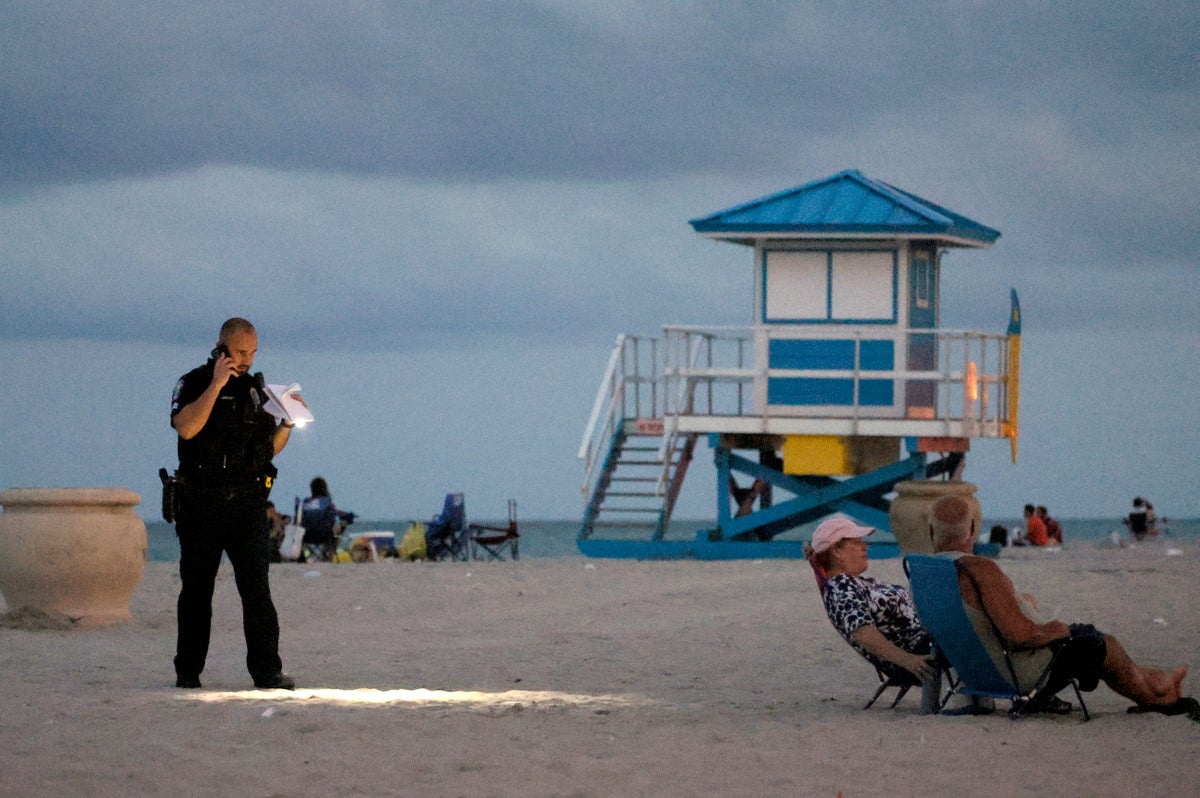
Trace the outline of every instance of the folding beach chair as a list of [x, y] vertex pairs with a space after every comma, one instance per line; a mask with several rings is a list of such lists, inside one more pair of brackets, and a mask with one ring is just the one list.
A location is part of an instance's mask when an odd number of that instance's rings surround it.
[[468, 559], [469, 542], [467, 525], [465, 519], [464, 495], [460, 493], [447, 493], [441, 513], [430, 520], [426, 527], [426, 558], [432, 560], [442, 560], [446, 559], [464, 561]]
[[303, 502], [296, 516], [303, 518], [304, 534], [304, 547], [308, 550], [306, 559], [314, 561], [327, 561], [331, 560], [337, 548], [337, 536], [335, 530], [336, 519], [332, 504], [323, 497], [312, 497]]
[[[941, 653], [950, 663], [957, 675], [957, 684], [952, 684], [952, 693], [1011, 701], [1010, 717], [1018, 718], [1039, 700], [1051, 697], [1043, 692], [1057, 656], [1057, 651], [1035, 679], [1022, 681], [1012, 657], [1020, 650], [1007, 646], [993, 622], [988, 624], [994, 650], [1001, 652], [1001, 663], [994, 660], [979, 631], [969, 617], [959, 589], [957, 558], [935, 555], [909, 554], [903, 564], [910, 579], [913, 597], [919, 616]], [[1091, 719], [1076, 679], [1070, 679], [1086, 721]]]
[[[906, 671], [895, 673], [888, 673], [881, 669], [871, 660], [864, 655], [864, 659], [874, 668], [880, 683], [878, 688], [863, 708], [865, 710], [870, 708], [888, 688], [897, 688], [897, 694], [889, 707], [894, 708], [912, 687], [921, 685], [921, 681], [914, 675]], [[823, 604], [825, 594], [829, 577], [817, 562], [809, 557], [808, 562], [812, 568]], [[861, 654], [857, 649], [852, 649]]]
[[512, 499], [508, 499], [508, 525], [501, 527], [473, 524], [469, 524], [471, 554], [473, 559], [504, 560], [506, 551], [513, 561], [519, 559], [519, 536], [516, 513], [516, 502]]

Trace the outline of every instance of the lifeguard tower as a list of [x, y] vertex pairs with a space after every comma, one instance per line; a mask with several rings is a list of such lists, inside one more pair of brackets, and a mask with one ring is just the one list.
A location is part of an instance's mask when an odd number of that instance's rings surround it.
[[[900, 481], [957, 478], [972, 438], [1008, 438], [1016, 456], [1020, 318], [1014, 291], [1007, 333], [995, 334], [939, 328], [939, 283], [942, 255], [949, 248], [988, 248], [999, 232], [853, 169], [690, 222], [697, 234], [750, 247], [753, 253], [754, 324], [745, 328], [665, 325], [661, 337], [618, 336], [578, 453], [585, 466], [584, 511], [577, 544], [584, 555], [608, 557], [723, 559], [745, 557], [801, 556], [801, 541], [774, 538], [837, 510], [883, 530], [889, 530], [889, 496]], [[690, 539], [671, 539], [667, 527], [700, 438], [713, 449], [717, 475], [715, 525]]]

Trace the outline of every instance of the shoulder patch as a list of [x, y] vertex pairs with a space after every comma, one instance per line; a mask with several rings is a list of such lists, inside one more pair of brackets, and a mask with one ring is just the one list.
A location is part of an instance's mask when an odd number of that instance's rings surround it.
[[184, 379], [180, 378], [175, 385], [172, 395], [171, 404], [171, 415], [172, 417], [180, 411], [180, 399], [183, 389], [184, 383]]

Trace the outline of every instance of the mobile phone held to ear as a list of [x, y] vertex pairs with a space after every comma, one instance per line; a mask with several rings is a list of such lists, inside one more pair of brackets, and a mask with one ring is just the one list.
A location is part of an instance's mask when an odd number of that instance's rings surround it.
[[232, 357], [228, 348], [224, 343], [220, 343], [210, 352], [210, 359], [217, 360], [221, 356]]

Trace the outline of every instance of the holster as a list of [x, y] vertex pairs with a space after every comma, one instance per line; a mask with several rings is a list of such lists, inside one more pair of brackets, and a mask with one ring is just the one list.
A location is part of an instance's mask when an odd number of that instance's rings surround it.
[[166, 468], [159, 468], [159, 474], [162, 485], [162, 514], [163, 520], [169, 523], [174, 522], [177, 505], [177, 498], [178, 482], [175, 476], [170, 475]]

